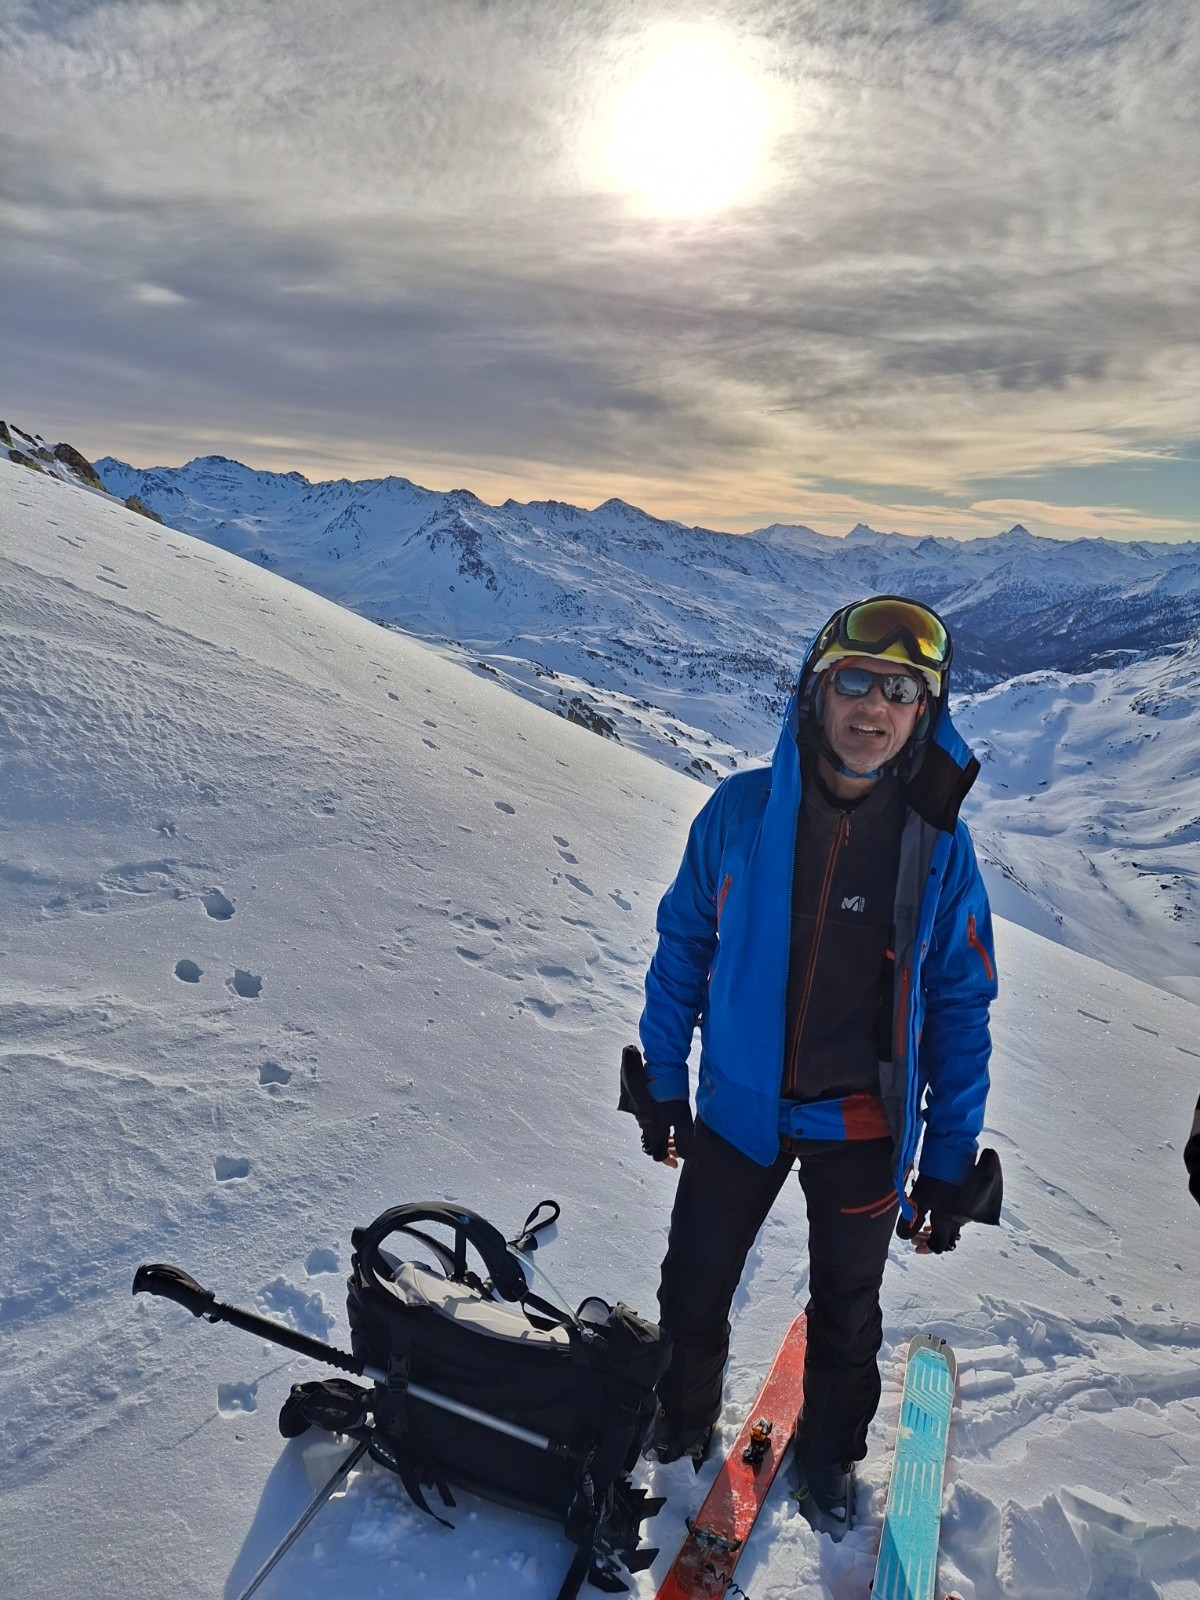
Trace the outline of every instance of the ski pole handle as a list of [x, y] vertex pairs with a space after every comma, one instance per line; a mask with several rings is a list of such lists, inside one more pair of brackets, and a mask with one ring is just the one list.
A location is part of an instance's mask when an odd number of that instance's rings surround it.
[[216, 1303], [215, 1293], [202, 1287], [195, 1279], [178, 1267], [162, 1263], [139, 1265], [133, 1284], [133, 1294], [151, 1293], [171, 1300], [183, 1306], [196, 1317], [210, 1315]]
[[225, 1322], [242, 1330], [344, 1371], [385, 1381], [388, 1374], [367, 1368], [352, 1355], [289, 1327], [256, 1314], [224, 1303], [179, 1267], [158, 1263], [140, 1266], [135, 1274], [133, 1293], [149, 1292], [175, 1301], [193, 1314], [214, 1323]]

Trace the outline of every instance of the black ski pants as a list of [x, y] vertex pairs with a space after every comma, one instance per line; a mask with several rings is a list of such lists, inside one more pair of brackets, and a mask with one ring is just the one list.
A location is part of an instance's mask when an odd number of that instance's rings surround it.
[[698, 1120], [693, 1154], [682, 1164], [659, 1289], [660, 1322], [674, 1341], [670, 1365], [657, 1390], [668, 1417], [684, 1428], [706, 1424], [719, 1413], [724, 1368], [729, 1349], [729, 1311], [752, 1244], [797, 1159], [808, 1215], [809, 1289], [804, 1411], [796, 1440], [801, 1461], [813, 1464], [860, 1460], [866, 1455], [866, 1435], [882, 1393], [876, 1357], [883, 1337], [879, 1292], [900, 1203], [894, 1187], [892, 1140], [798, 1141], [769, 1167], [759, 1166]]

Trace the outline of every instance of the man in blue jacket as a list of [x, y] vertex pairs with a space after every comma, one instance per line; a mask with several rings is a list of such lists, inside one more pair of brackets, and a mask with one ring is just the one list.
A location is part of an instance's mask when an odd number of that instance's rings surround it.
[[[645, 1066], [634, 1047], [624, 1052], [622, 1105], [638, 1116], [647, 1153], [672, 1165], [683, 1159], [659, 1294], [661, 1321], [674, 1342], [646, 1452], [662, 1460], [703, 1457], [719, 1409], [731, 1302], [756, 1235], [794, 1164], [806, 1199], [810, 1272], [804, 1406], [796, 1437], [801, 1506], [815, 1523], [839, 1538], [851, 1521], [855, 1463], [865, 1455], [868, 1427], [879, 1403], [880, 1287], [893, 1231], [935, 1252], [954, 1248], [964, 1219], [998, 1220], [998, 1188], [981, 1208], [976, 1157], [988, 1085], [988, 1011], [997, 987], [988, 901], [959, 807], [979, 769], [947, 713], [950, 634], [932, 610], [912, 600], [882, 595], [840, 609], [820, 631], [807, 654], [771, 766], [732, 775], [716, 790], [693, 824], [679, 873], [661, 902], [640, 1030]], [[693, 1124], [687, 1063], [697, 1023], [702, 1045]], [[907, 1187], [920, 1142], [920, 1175]]]

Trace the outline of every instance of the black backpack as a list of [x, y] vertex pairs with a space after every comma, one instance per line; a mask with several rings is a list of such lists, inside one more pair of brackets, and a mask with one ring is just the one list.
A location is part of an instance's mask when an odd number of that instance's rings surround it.
[[[525, 1262], [512, 1252], [536, 1248], [536, 1234], [559, 1215], [556, 1202], [541, 1202], [511, 1246], [491, 1223], [465, 1208], [439, 1203], [393, 1206], [366, 1228], [354, 1229], [348, 1305], [353, 1355], [375, 1384], [370, 1391], [340, 1378], [295, 1386], [279, 1418], [285, 1437], [314, 1425], [366, 1439], [371, 1454], [398, 1474], [415, 1503], [434, 1516], [423, 1489], [434, 1486], [446, 1506], [453, 1506], [452, 1484], [513, 1507], [559, 1520], [578, 1549], [559, 1600], [577, 1593], [585, 1575], [600, 1589], [623, 1589], [614, 1558], [634, 1572], [648, 1565], [658, 1551], [637, 1548], [640, 1521], [660, 1506], [630, 1485], [627, 1475], [635, 1462], [655, 1408], [654, 1389], [668, 1362], [669, 1342], [659, 1329], [624, 1306], [589, 1297], [574, 1312], [532, 1292]], [[382, 1248], [400, 1238], [420, 1244], [419, 1260]], [[483, 1265], [482, 1277], [468, 1265], [468, 1245]], [[448, 1230], [449, 1240], [436, 1238], [426, 1225]], [[544, 1206], [553, 1214], [536, 1222]]]

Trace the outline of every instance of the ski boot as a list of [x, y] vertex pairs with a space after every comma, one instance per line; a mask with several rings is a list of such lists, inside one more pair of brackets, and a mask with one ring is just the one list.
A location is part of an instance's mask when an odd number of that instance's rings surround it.
[[699, 1471], [707, 1453], [714, 1428], [713, 1422], [687, 1428], [677, 1426], [660, 1405], [648, 1430], [642, 1453], [645, 1458], [663, 1463], [670, 1463], [685, 1457], [691, 1460], [695, 1471]]
[[801, 1465], [799, 1484], [794, 1494], [798, 1507], [815, 1531], [828, 1533], [835, 1542], [840, 1542], [852, 1524], [856, 1490], [856, 1480], [853, 1462]]

